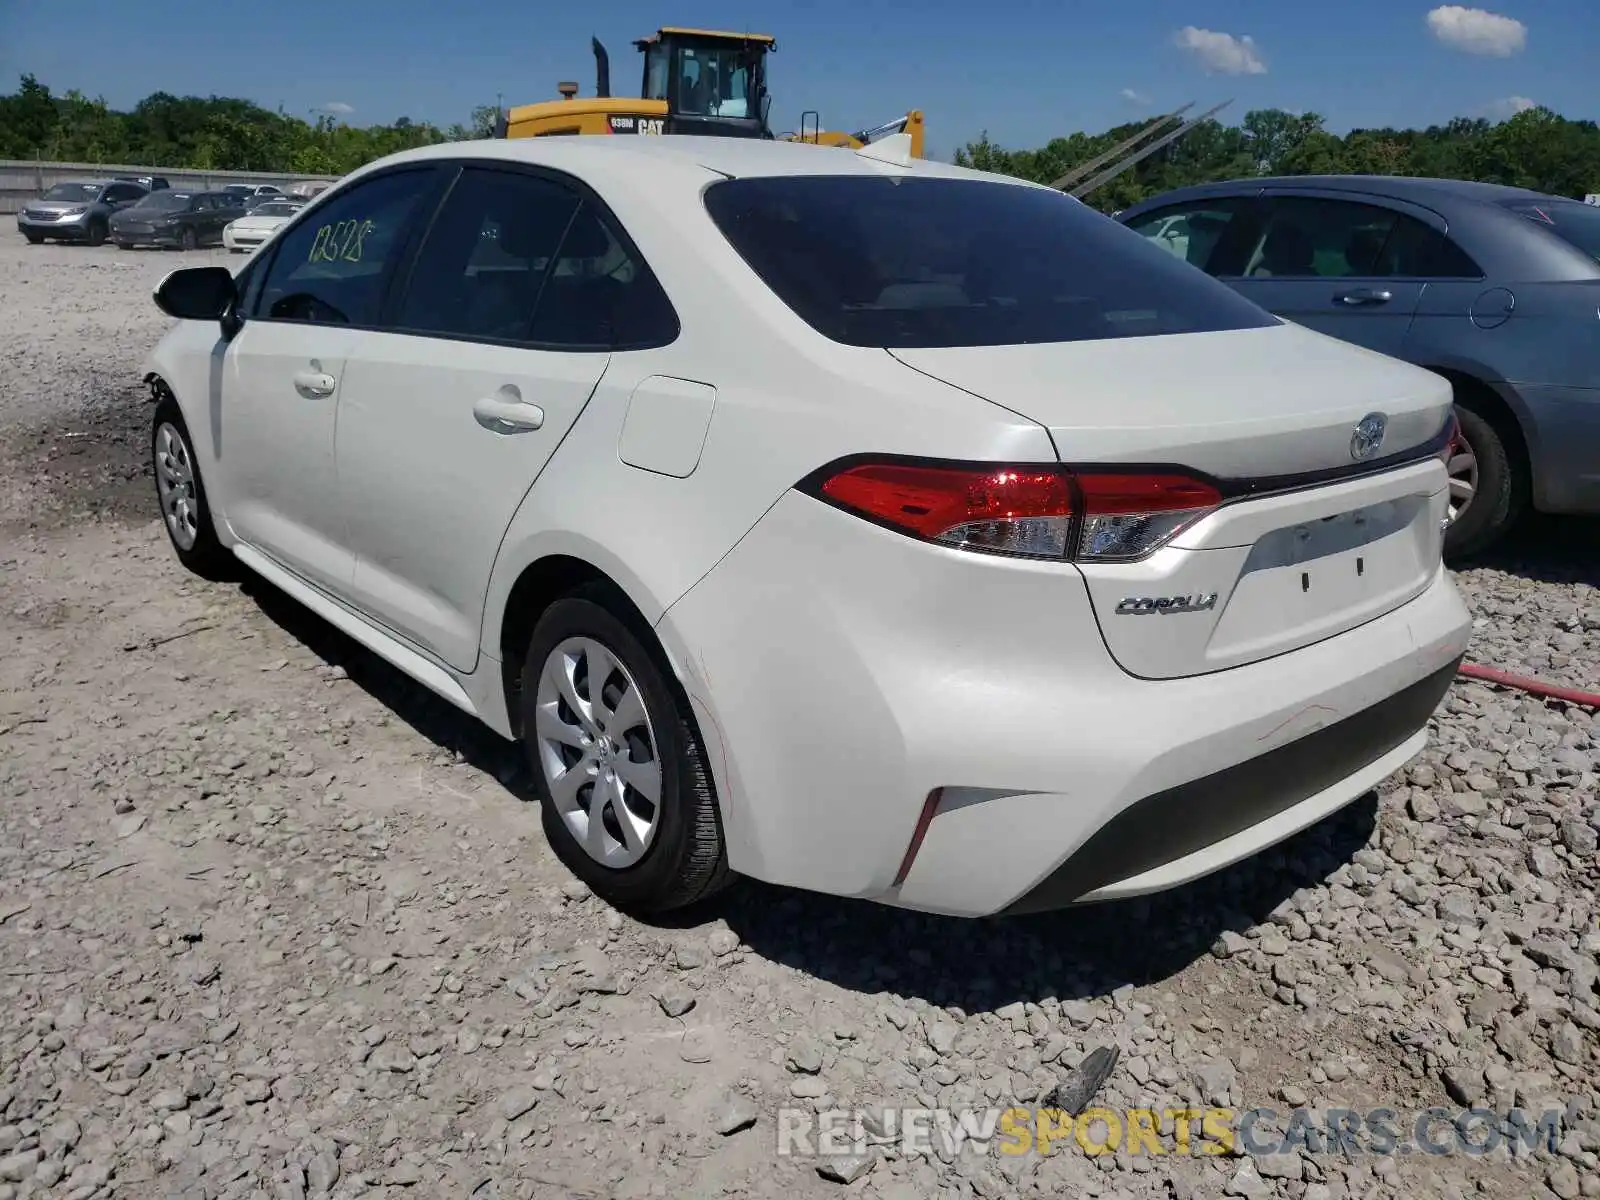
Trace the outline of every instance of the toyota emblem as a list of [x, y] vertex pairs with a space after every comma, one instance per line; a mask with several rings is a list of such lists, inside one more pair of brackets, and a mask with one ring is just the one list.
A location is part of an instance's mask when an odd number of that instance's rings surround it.
[[1352, 434], [1350, 444], [1350, 453], [1353, 460], [1362, 461], [1371, 458], [1379, 449], [1384, 439], [1386, 428], [1386, 417], [1381, 413], [1369, 413], [1358, 422]]

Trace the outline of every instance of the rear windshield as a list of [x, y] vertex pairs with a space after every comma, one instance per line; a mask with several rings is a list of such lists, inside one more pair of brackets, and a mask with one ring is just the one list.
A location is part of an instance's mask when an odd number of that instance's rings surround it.
[[1267, 327], [1279, 322], [1259, 307], [1135, 233], [1065, 195], [1043, 189], [983, 180], [838, 176], [790, 176], [726, 180], [708, 187], [704, 201], [715, 224], [767, 285], [804, 320], [831, 340], [851, 345], [899, 348], [972, 346], [1072, 341]]
[[1542, 203], [1514, 201], [1505, 203], [1505, 207], [1543, 226], [1549, 231], [1591, 257], [1600, 260], [1600, 207], [1569, 201]]

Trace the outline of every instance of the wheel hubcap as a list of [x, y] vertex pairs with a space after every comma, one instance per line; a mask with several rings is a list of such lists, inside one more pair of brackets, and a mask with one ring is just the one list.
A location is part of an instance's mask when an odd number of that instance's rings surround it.
[[1452, 445], [1447, 467], [1449, 479], [1449, 498], [1447, 520], [1452, 523], [1459, 519], [1473, 500], [1478, 486], [1478, 462], [1476, 456], [1464, 439], [1459, 439]]
[[535, 704], [535, 745], [549, 793], [565, 825], [590, 858], [616, 870], [636, 864], [649, 849], [659, 824], [662, 772], [652, 723], [637, 683], [620, 659], [602, 644], [590, 638], [574, 637], [564, 641], [549, 654], [540, 673]]
[[164, 422], [158, 427], [155, 438], [154, 465], [160, 502], [167, 527], [174, 542], [182, 551], [192, 549], [198, 537], [198, 519], [192, 458], [182, 434], [172, 424]]

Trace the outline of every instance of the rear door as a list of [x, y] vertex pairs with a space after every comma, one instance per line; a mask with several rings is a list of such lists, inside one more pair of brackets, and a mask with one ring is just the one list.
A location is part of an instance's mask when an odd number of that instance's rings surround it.
[[416, 645], [462, 672], [476, 666], [484, 599], [496, 553], [513, 514], [601, 381], [618, 335], [613, 315], [658, 287], [610, 216], [562, 175], [477, 163], [462, 167], [418, 254], [383, 331], [365, 339], [342, 382], [336, 456], [341, 504], [355, 561], [354, 603]]
[[1343, 192], [1268, 187], [1261, 195], [1261, 223], [1252, 244], [1241, 248], [1230, 261], [1212, 262], [1210, 272], [1268, 311], [1318, 331], [1398, 357], [1426, 285], [1426, 278], [1413, 273], [1416, 264], [1403, 260], [1403, 247], [1417, 243], [1434, 215], [1402, 202]]

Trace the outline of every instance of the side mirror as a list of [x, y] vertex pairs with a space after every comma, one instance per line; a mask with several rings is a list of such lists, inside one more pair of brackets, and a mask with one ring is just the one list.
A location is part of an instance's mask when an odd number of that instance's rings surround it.
[[152, 296], [156, 304], [165, 314], [181, 320], [221, 320], [232, 309], [237, 295], [234, 277], [226, 267], [208, 266], [175, 270], [165, 277]]

